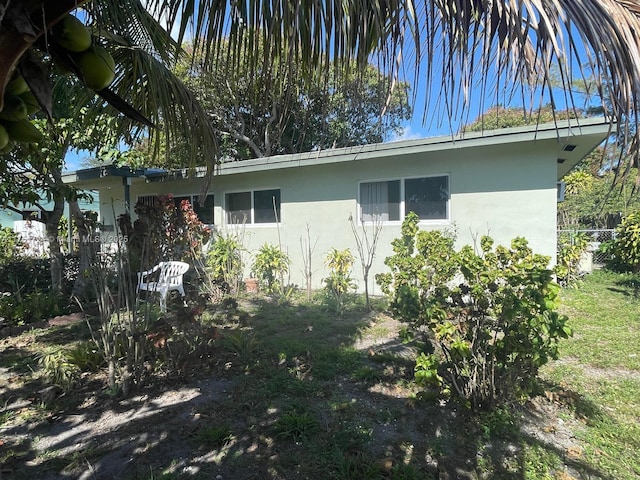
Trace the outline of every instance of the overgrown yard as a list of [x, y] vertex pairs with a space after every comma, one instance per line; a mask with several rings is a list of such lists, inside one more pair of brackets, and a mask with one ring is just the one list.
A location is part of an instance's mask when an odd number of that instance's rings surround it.
[[0, 462], [2, 479], [114, 478], [127, 479], [187, 478], [218, 479], [469, 479], [484, 478], [571, 479], [640, 479], [640, 413], [639, 302], [629, 277], [600, 272], [587, 277], [578, 288], [564, 290], [564, 312], [570, 316], [574, 337], [561, 343], [561, 358], [542, 369], [539, 395], [510, 410], [502, 409], [479, 416], [435, 394], [424, 395], [412, 384], [415, 348], [398, 340], [401, 325], [385, 314], [381, 303], [373, 314], [356, 303], [348, 303], [340, 318], [317, 302], [296, 301], [282, 306], [261, 298], [245, 298], [239, 307], [194, 315], [192, 310], [180, 310], [157, 331], [174, 333], [151, 337], [157, 350], [155, 375], [147, 387], [126, 399], [105, 388], [105, 373], [87, 368], [68, 392], [49, 388], [39, 358], [59, 345], [69, 349], [91, 337], [85, 322], [32, 330], [0, 339]]

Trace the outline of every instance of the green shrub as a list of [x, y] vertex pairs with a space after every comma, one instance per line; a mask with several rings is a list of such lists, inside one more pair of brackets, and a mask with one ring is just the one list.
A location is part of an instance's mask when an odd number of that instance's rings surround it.
[[264, 244], [259, 250], [254, 259], [252, 270], [264, 287], [268, 294], [272, 294], [280, 292], [285, 286], [285, 282], [284, 277], [288, 274], [290, 262], [288, 255], [275, 245]]
[[557, 264], [555, 270], [559, 283], [565, 286], [574, 284], [579, 278], [579, 268], [580, 262], [589, 245], [589, 238], [587, 234], [583, 232], [572, 234], [564, 232], [559, 235], [558, 242]]
[[70, 391], [75, 385], [80, 373], [80, 368], [72, 362], [69, 352], [60, 348], [54, 350], [42, 353], [39, 357], [39, 362], [43, 369], [44, 375], [48, 382], [59, 387], [66, 392]]
[[327, 255], [325, 259], [325, 265], [329, 268], [330, 272], [329, 276], [322, 281], [325, 283], [325, 290], [332, 302], [337, 314], [341, 315], [344, 307], [344, 296], [357, 288], [350, 275], [355, 259], [353, 255], [349, 249], [339, 250], [333, 248]]
[[0, 230], [0, 265], [3, 265], [18, 258], [19, 258], [22, 245], [19, 237], [15, 231], [8, 227], [2, 227]]
[[[50, 259], [46, 258], [19, 257], [0, 265], [0, 292], [19, 292], [23, 294], [32, 292], [45, 290], [51, 288], [51, 280]], [[72, 255], [63, 256], [63, 290], [69, 292], [78, 274], [79, 266], [79, 260], [78, 256]]]
[[104, 354], [94, 340], [90, 340], [79, 344], [69, 351], [67, 353], [68, 362], [80, 368], [78, 369], [84, 372], [97, 372], [105, 363]]
[[48, 319], [63, 314], [69, 313], [69, 309], [64, 298], [55, 292], [47, 291], [37, 291], [25, 294], [15, 293], [5, 293], [0, 298], [0, 317], [4, 318], [6, 324], [11, 325], [26, 324]]
[[619, 269], [627, 271], [640, 272], [640, 211], [629, 214], [623, 219], [616, 229], [616, 234], [613, 247], [613, 251], [614, 263]]
[[494, 248], [492, 238], [481, 238], [480, 254], [467, 245], [457, 252], [453, 248], [454, 238], [437, 231], [419, 231], [417, 227], [418, 217], [410, 213], [402, 225], [402, 237], [393, 241], [394, 255], [384, 261], [391, 271], [376, 277], [384, 292], [391, 295], [391, 309], [394, 316], [408, 323], [414, 330], [422, 332], [433, 343], [434, 353], [420, 355], [416, 365], [416, 381], [426, 386], [436, 386], [461, 398], [467, 406], [476, 409], [491, 408], [518, 398], [530, 392], [539, 368], [557, 355], [559, 339], [570, 335], [571, 331], [566, 324], [567, 319], [556, 312], [559, 286], [553, 282], [553, 274], [547, 267], [550, 258], [534, 254], [522, 238], [514, 238], [510, 248], [499, 246]]
[[217, 235], [211, 247], [207, 253], [207, 266], [210, 270], [214, 284], [223, 285], [225, 289], [237, 292], [238, 286], [242, 275], [243, 269], [242, 252], [244, 248], [241, 241], [238, 237], [231, 235], [226, 236], [222, 235]]

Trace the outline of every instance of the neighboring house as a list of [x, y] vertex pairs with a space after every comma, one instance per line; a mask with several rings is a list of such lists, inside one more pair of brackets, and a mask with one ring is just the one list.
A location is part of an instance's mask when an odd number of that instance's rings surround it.
[[[12, 208], [0, 208], [0, 226], [11, 228], [19, 235], [25, 246], [24, 254], [35, 256], [41, 256], [48, 253], [48, 241], [43, 216], [43, 211], [37, 206], [20, 203]], [[98, 213], [98, 202], [96, 193], [89, 192], [93, 200], [87, 200], [83, 199], [78, 201], [80, 209], [84, 212], [94, 212]], [[44, 208], [44, 211], [49, 211], [53, 209], [53, 202], [43, 201], [39, 204]], [[69, 206], [65, 204], [63, 216], [69, 219]], [[64, 248], [68, 249], [68, 243], [73, 239], [61, 239]]]
[[[371, 233], [373, 217], [382, 216], [383, 224], [375, 260], [370, 277], [370, 292], [380, 292], [374, 284], [374, 273], [386, 271], [383, 260], [392, 253], [391, 241], [399, 236], [402, 219], [412, 209], [420, 216], [422, 229], [448, 229], [457, 231], [457, 247], [477, 242], [482, 235], [489, 234], [499, 244], [508, 244], [516, 236], [526, 237], [534, 251], [549, 256], [555, 263], [557, 182], [586, 155], [609, 135], [611, 126], [600, 118], [501, 130], [321, 151], [222, 164], [212, 180], [204, 206], [199, 208], [199, 217], [219, 230], [240, 229], [245, 232], [246, 248], [253, 254], [264, 243], [281, 244], [292, 260], [290, 271], [291, 282], [304, 287], [302, 244], [310, 231], [311, 245], [315, 245], [312, 261], [314, 287], [319, 287], [327, 272], [323, 260], [330, 248], [350, 249], [357, 254], [349, 217], [355, 218], [360, 232], [362, 221]], [[175, 197], [196, 199], [205, 182], [203, 175], [189, 175], [187, 171], [167, 172], [102, 167], [69, 173], [64, 180], [82, 188], [99, 191], [104, 240], [117, 234], [116, 218], [137, 201], [153, 201], [153, 196], [171, 193]], [[360, 268], [357, 262], [352, 275], [363, 288]]]

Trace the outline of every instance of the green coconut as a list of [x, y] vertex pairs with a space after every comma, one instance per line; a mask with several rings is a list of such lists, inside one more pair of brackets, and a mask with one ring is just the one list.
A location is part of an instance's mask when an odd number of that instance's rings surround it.
[[16, 95], [19, 95], [29, 90], [29, 88], [25, 80], [21, 74], [15, 74], [7, 85], [6, 92]]
[[4, 106], [0, 114], [0, 120], [15, 121], [26, 119], [28, 115], [27, 107], [24, 101], [16, 95], [6, 93], [4, 99]]
[[8, 144], [10, 139], [7, 131], [1, 123], [0, 126], [0, 151], [2, 151]]
[[115, 61], [109, 52], [103, 47], [96, 45], [77, 55], [76, 62], [81, 71], [81, 78], [88, 87], [97, 90], [101, 90], [111, 84], [115, 77]]
[[9, 135], [10, 139], [18, 142], [29, 143], [36, 143], [42, 141], [43, 135], [28, 119], [15, 122], [8, 122], [3, 125]]
[[27, 114], [30, 115], [41, 110], [41, 107], [33, 93], [30, 91], [26, 91], [19, 96], [24, 102], [27, 108]]
[[67, 50], [73, 52], [82, 52], [88, 49], [91, 45], [92, 40], [90, 31], [78, 18], [70, 14], [68, 14], [53, 27], [52, 32], [52, 36], [54, 40], [58, 45]]

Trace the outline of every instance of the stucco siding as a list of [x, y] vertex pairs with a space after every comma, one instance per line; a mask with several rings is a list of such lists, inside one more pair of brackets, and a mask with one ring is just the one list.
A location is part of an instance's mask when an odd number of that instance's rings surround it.
[[[330, 248], [349, 249], [357, 256], [356, 246], [349, 218], [355, 219], [357, 232], [362, 234], [362, 226], [359, 222], [359, 194], [363, 181], [367, 190], [375, 181], [387, 185], [397, 181], [402, 202], [402, 192], [411, 178], [436, 177], [437, 183], [423, 183], [441, 189], [448, 185], [449, 200], [446, 209], [442, 208], [442, 197], [437, 198], [437, 219], [420, 223], [422, 229], [445, 229], [456, 232], [458, 248], [474, 242], [487, 233], [499, 244], [507, 245], [514, 237], [525, 237], [534, 251], [548, 256], [555, 262], [556, 238], [556, 181], [609, 134], [608, 125], [588, 121], [584, 127], [569, 126], [560, 131], [554, 126], [530, 127], [448, 138], [427, 139], [282, 156], [225, 164], [213, 178], [208, 193], [214, 195], [214, 221], [216, 231], [222, 232], [232, 229], [243, 233], [245, 248], [246, 274], [249, 274], [253, 256], [264, 243], [281, 244], [291, 259], [290, 282], [304, 288], [302, 243], [310, 242], [312, 249], [313, 288], [319, 288], [328, 273], [323, 260]], [[125, 212], [124, 181], [130, 181], [130, 199], [133, 206], [139, 196], [171, 193], [176, 196], [197, 195], [202, 190], [203, 178], [177, 179], [171, 176], [117, 170], [118, 178], [101, 175], [91, 181], [72, 175], [69, 181], [100, 190], [101, 216], [105, 225], [115, 225], [116, 217]], [[226, 225], [226, 194], [279, 188], [281, 204], [279, 223]], [[380, 235], [374, 265], [370, 273], [370, 292], [381, 293], [373, 280], [375, 274], [386, 271], [383, 259], [392, 254], [391, 241], [400, 235], [401, 220], [384, 222]], [[363, 290], [360, 260], [354, 265], [353, 276]], [[370, 224], [365, 226], [370, 236], [373, 232]]]
[[[356, 254], [356, 245], [349, 221], [350, 216], [358, 220], [358, 195], [360, 182], [439, 175], [448, 176], [450, 194], [448, 219], [421, 223], [422, 228], [456, 230], [458, 247], [472, 243], [482, 235], [489, 234], [500, 244], [508, 244], [514, 237], [525, 236], [535, 252], [555, 257], [555, 209], [556, 205], [555, 182], [556, 159], [551, 143], [529, 144], [526, 151], [503, 145], [475, 149], [465, 148], [391, 156], [331, 164], [314, 165], [301, 168], [285, 168], [266, 171], [221, 175], [214, 177], [209, 193], [215, 195], [215, 222], [217, 231], [232, 229], [242, 232], [247, 252], [245, 256], [248, 276], [253, 256], [263, 243], [281, 244], [292, 260], [290, 282], [304, 287], [302, 243], [308, 242], [307, 226], [313, 251], [312, 265], [314, 287], [318, 288], [328, 273], [324, 265], [325, 254], [332, 248], [342, 249], [349, 248]], [[225, 220], [225, 194], [275, 188], [281, 191], [281, 224], [227, 226]], [[139, 196], [166, 193], [177, 195], [198, 194], [202, 180], [176, 180], [163, 182], [134, 182], [131, 188], [131, 199], [134, 203]], [[381, 232], [373, 268], [370, 275], [370, 292], [380, 293], [373, 279], [375, 274], [387, 270], [382, 261], [392, 253], [391, 241], [400, 235], [401, 221], [385, 223]], [[359, 259], [354, 268], [353, 275], [363, 289]], [[356, 229], [362, 234], [362, 226], [356, 221]], [[374, 232], [369, 224], [367, 230], [370, 235]]]

